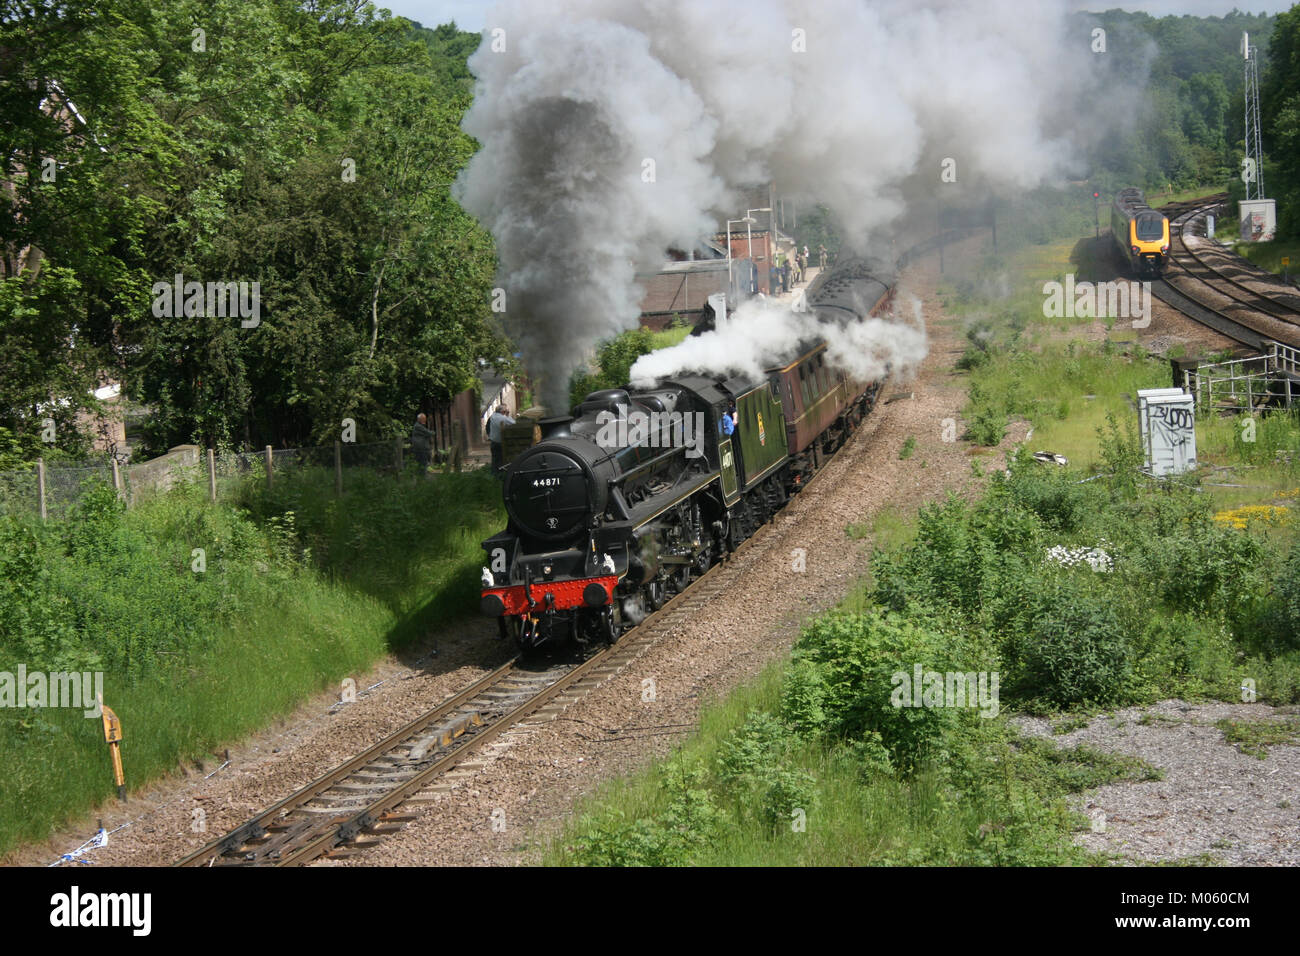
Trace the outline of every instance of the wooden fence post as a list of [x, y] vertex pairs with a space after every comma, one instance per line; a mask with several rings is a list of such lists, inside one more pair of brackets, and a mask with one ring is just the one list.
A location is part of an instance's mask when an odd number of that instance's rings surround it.
[[38, 458], [37, 466], [39, 507], [40, 518], [43, 521], [47, 519], [46, 486], [46, 472], [43, 457]]
[[215, 465], [215, 454], [213, 448], [207, 448], [207, 454], [208, 476], [209, 492], [210, 500], [215, 503], [217, 500], [217, 495]]
[[273, 447], [268, 444], [265, 448], [265, 467], [267, 483], [267, 488], [270, 489], [273, 483]]
[[336, 496], [341, 497], [343, 490], [343, 479], [341, 455], [341, 442], [337, 440], [334, 443], [335, 486]]
[[115, 457], [110, 459], [111, 463], [113, 485], [116, 493], [119, 499], [124, 498], [124, 492], [123, 481], [119, 463]]
[[458, 419], [454, 419], [452, 423], [452, 437], [451, 463], [454, 473], [461, 473], [465, 444], [465, 433], [464, 424]]

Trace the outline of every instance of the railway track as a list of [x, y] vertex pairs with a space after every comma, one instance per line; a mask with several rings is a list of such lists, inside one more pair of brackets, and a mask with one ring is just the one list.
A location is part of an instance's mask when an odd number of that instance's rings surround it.
[[[1222, 204], [1219, 196], [1197, 202], [1167, 206], [1162, 209], [1170, 218], [1171, 246], [1170, 263], [1178, 271], [1152, 283], [1153, 295], [1187, 315], [1258, 352], [1267, 351], [1267, 343], [1273, 341], [1300, 348], [1300, 295], [1288, 291], [1268, 273], [1251, 265], [1234, 262], [1217, 265], [1211, 260], [1220, 257], [1206, 254], [1198, 243], [1186, 241], [1208, 213]], [[1245, 283], [1246, 277], [1260, 284], [1273, 278], [1274, 289], [1269, 293]]]
[[[621, 672], [728, 586], [722, 574], [732, 559], [768, 535], [776, 516], [738, 546], [729, 558], [713, 566], [613, 644], [583, 662], [533, 670], [518, 658], [491, 672], [344, 763], [215, 840], [179, 859], [175, 867], [236, 867], [299, 866], [324, 857], [342, 859], [361, 853], [410, 822], [418, 805], [438, 798], [416, 796], [423, 791], [448, 791], [483, 765], [470, 759], [507, 732], [526, 732], [544, 725]], [[806, 495], [827, 470], [823, 465], [799, 494]]]

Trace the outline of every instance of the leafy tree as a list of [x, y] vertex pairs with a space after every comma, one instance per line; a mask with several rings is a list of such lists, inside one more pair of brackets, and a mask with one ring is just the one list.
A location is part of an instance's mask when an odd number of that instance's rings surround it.
[[[356, 419], [362, 436], [389, 435], [417, 406], [448, 398], [474, 383], [479, 362], [511, 351], [489, 327], [488, 295], [496, 263], [490, 237], [452, 201], [448, 188], [475, 148], [458, 126], [470, 97], [465, 58], [480, 38], [449, 25], [430, 31], [346, 0], [180, 0], [157, 6], [140, 0], [50, 1], [0, 7], [0, 151], [4, 164], [0, 205], [0, 425], [30, 440], [43, 402], [85, 408], [97, 372], [111, 372], [154, 411], [146, 426], [147, 452], [190, 439], [284, 445], [331, 439], [345, 416]], [[259, 316], [156, 315], [153, 286], [181, 274], [188, 281], [257, 283]], [[54, 182], [38, 175], [54, 159]]]

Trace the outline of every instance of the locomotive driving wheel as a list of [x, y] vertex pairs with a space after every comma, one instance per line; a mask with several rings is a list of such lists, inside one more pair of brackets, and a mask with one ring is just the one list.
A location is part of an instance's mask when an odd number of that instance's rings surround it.
[[706, 544], [696, 556], [692, 566], [695, 570], [697, 574], [701, 575], [708, 571], [714, 560], [714, 550], [712, 544]]

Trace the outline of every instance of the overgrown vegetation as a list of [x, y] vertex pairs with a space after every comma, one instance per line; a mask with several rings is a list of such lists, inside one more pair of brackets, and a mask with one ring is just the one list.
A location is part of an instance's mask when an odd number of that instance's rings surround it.
[[[1169, 697], [1239, 699], [1243, 678], [1254, 679], [1260, 700], [1280, 704], [1300, 702], [1300, 636], [1290, 622], [1300, 577], [1300, 551], [1285, 558], [1276, 541], [1215, 522], [1212, 501], [1191, 481], [1127, 481], [1114, 474], [1081, 484], [1076, 471], [1044, 467], [1022, 454], [972, 503], [957, 496], [920, 510], [914, 539], [876, 553], [866, 600], [814, 620], [802, 633], [791, 660], [705, 717], [701, 734], [665, 763], [631, 783], [612, 786], [551, 850], [548, 861], [594, 865], [845, 864], [1044, 865], [1088, 860], [1069, 840], [1082, 821], [1068, 811], [1064, 796], [1119, 779], [1159, 780], [1159, 772], [1135, 760], [1019, 738], [1002, 715], [1010, 709], [1049, 713], [1153, 701]], [[917, 669], [941, 674], [1000, 675], [998, 689], [969, 695], [911, 707], [898, 691]], [[1134, 451], [1117, 425], [1098, 435], [1104, 460], [1127, 468]], [[1240, 737], [1255, 744], [1284, 742], [1282, 727]], [[1082, 725], [1066, 717], [1059, 732]]]
[[1003, 721], [981, 719], [973, 711], [896, 709], [889, 705], [890, 685], [866, 677], [891, 659], [854, 658], [864, 669], [842, 684], [833, 678], [844, 671], [839, 652], [855, 646], [866, 652], [888, 646], [905, 657], [933, 650], [932, 639], [887, 618], [850, 615], [823, 619], [800, 638], [794, 668], [777, 667], [704, 714], [701, 732], [672, 757], [632, 780], [608, 785], [547, 852], [547, 863], [596, 865], [1046, 865], [1087, 862], [1088, 856], [1070, 845], [1069, 836], [1088, 824], [1066, 806], [1065, 796], [1122, 779], [1155, 779], [1157, 772], [1138, 761], [1080, 748], [1063, 750], [1017, 736]]
[[[203, 485], [186, 485], [125, 511], [108, 486], [90, 487], [66, 521], [0, 517], [0, 671], [104, 671], [104, 700], [117, 711], [125, 728], [123, 755], [129, 782], [134, 787], [282, 715], [311, 693], [333, 686], [442, 621], [475, 607], [479, 542], [501, 526], [499, 485], [483, 472], [441, 475], [416, 483], [354, 472], [341, 499], [333, 497], [333, 473], [310, 470], [279, 475], [272, 491], [250, 481], [236, 504], [210, 504]], [[80, 710], [0, 708], [0, 750], [5, 756], [5, 773], [0, 774], [0, 854], [20, 840], [41, 839], [63, 820], [113, 793], [99, 721], [84, 719]]]
[[[1169, 481], [1146, 477], [1131, 402], [1140, 388], [1167, 385], [1168, 367], [1139, 349], [1069, 342], [1002, 298], [1003, 318], [970, 325], [970, 419], [987, 417], [1000, 440], [1007, 415], [1025, 417], [1035, 429], [1034, 442], [994, 472], [978, 499], [951, 496], [911, 517], [888, 511], [845, 529], [848, 539], [872, 538], [876, 546], [870, 578], [846, 597], [840, 609], [807, 625], [790, 659], [704, 715], [700, 732], [668, 759], [634, 780], [608, 785], [547, 851], [549, 863], [682, 865], [1045, 864], [1100, 862], [1074, 846], [1071, 837], [1087, 824], [1065, 797], [1117, 780], [1159, 780], [1161, 772], [1134, 759], [1019, 737], [1005, 718], [1016, 711], [1050, 715], [1056, 734], [1083, 727], [1098, 709], [1170, 698], [1240, 701], [1245, 684], [1266, 704], [1300, 703], [1300, 549], [1289, 509], [1300, 493], [1292, 448], [1300, 448], [1300, 422], [1280, 412], [1254, 421], [1208, 419], [1197, 424], [1200, 459], [1218, 470]], [[925, 672], [998, 675], [997, 709], [974, 702], [940, 706], [898, 706], [894, 694], [919, 665]], [[1228, 738], [1255, 749], [1294, 741], [1291, 724], [1258, 726], [1224, 726]], [[953, 290], [973, 314], [990, 304], [990, 289]], [[1070, 468], [1037, 463], [1028, 451], [1045, 448], [1069, 455]], [[1250, 488], [1219, 488], [1214, 474], [1250, 474]]]

